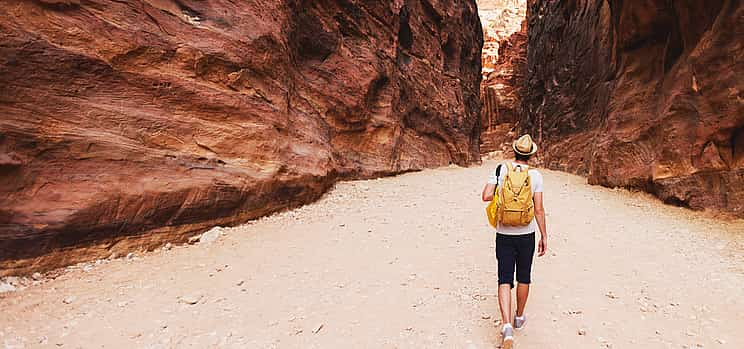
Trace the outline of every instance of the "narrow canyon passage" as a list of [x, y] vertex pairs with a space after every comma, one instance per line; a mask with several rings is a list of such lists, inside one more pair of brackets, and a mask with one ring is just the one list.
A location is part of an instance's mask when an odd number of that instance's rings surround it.
[[481, 127], [480, 150], [483, 155], [490, 152], [508, 150], [508, 142], [516, 136], [515, 130], [520, 120], [524, 118], [521, 102], [525, 81], [525, 72], [527, 64], [527, 51], [526, 0], [478, 0], [478, 8], [483, 30], [484, 42], [482, 53], [482, 79], [480, 87], [481, 109], [480, 121]]
[[[449, 167], [376, 180], [343, 182], [316, 203], [227, 230], [216, 242], [169, 249], [72, 268], [60, 276], [24, 290], [1, 294], [0, 341], [6, 348], [81, 348], [104, 347], [160, 348], [493, 348], [498, 342], [494, 234], [487, 224], [480, 198], [481, 186], [497, 162], [487, 160], [482, 166], [469, 168]], [[548, 255], [536, 260], [533, 292], [527, 308], [528, 324], [517, 336], [517, 348], [695, 348], [744, 348], [741, 326], [744, 322], [743, 271], [744, 223], [716, 220], [688, 210], [665, 205], [647, 195], [587, 185], [582, 177], [546, 170], [544, 174], [550, 239]]]

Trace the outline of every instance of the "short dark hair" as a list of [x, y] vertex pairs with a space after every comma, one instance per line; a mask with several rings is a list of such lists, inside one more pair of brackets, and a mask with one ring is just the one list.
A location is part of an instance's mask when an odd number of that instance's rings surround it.
[[515, 152], [515, 158], [517, 161], [521, 161], [528, 162], [532, 155], [523, 155]]

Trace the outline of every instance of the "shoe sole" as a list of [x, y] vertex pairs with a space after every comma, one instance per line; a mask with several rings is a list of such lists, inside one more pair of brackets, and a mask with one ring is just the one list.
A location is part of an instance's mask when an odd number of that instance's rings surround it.
[[502, 345], [502, 349], [512, 349], [513, 347], [514, 340], [513, 337], [506, 337], [508, 338], [504, 338]]
[[514, 329], [518, 331], [524, 329], [526, 325], [526, 321], [525, 323], [523, 323], [521, 327], [514, 327]]

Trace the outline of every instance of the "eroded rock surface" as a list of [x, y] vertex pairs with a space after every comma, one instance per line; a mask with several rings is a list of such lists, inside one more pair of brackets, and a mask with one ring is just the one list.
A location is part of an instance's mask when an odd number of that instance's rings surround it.
[[533, 133], [543, 147], [542, 159], [546, 166], [586, 175], [593, 184], [640, 188], [656, 194], [665, 201], [698, 209], [713, 208], [726, 210], [744, 218], [744, 131], [744, 3], [737, 1], [546, 1], [530, 0], [528, 10], [529, 34], [527, 95], [523, 98], [526, 120], [524, 129]]
[[344, 0], [239, 2], [223, 0], [197, 1], [13, 0], [0, 3], [0, 169], [0, 275], [31, 272], [107, 256], [113, 251], [153, 248], [167, 241], [180, 241], [213, 225], [230, 225], [318, 198], [336, 179], [378, 176], [454, 163], [464, 165], [478, 160], [480, 59], [482, 36], [474, 0], [353, 2]]
[[525, 85], [524, 80], [527, 56], [527, 37], [525, 17], [526, 13], [526, 0], [503, 0], [495, 1], [479, 0], [478, 5], [484, 32], [484, 45], [482, 61], [483, 67], [483, 79], [481, 83], [481, 122], [482, 128], [480, 149], [482, 154], [507, 148], [516, 135], [515, 131], [522, 117], [521, 102], [521, 96]]

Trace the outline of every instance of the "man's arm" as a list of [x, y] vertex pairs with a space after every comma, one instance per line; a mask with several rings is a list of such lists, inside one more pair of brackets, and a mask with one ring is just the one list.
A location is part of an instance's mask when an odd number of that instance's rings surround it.
[[547, 249], [547, 233], [546, 224], [545, 211], [543, 203], [543, 192], [535, 192], [533, 196], [535, 216], [541, 235], [541, 237], [538, 246], [538, 256], [542, 256], [546, 253]]
[[485, 202], [489, 202], [493, 200], [494, 195], [496, 187], [496, 184], [491, 184], [489, 183], [485, 185], [485, 186], [482, 193], [482, 200]]
[[492, 201], [499, 181], [498, 177], [500, 174], [502, 165], [500, 163], [496, 169], [494, 173], [490, 176], [486, 185], [483, 190], [482, 195], [482, 200], [486, 202]]

